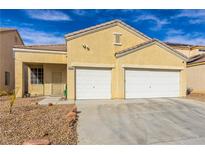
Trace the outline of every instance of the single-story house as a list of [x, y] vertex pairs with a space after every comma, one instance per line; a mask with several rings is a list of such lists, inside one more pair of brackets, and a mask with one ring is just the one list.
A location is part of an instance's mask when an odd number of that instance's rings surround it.
[[66, 45], [24, 46], [15, 46], [13, 49], [15, 53], [15, 86], [17, 90], [17, 96], [21, 98], [26, 91], [33, 95], [41, 95], [62, 96], [66, 86], [68, 99], [116, 99], [139, 98], [164, 97], [180, 97], [186, 95], [186, 65], [187, 57], [171, 47], [160, 41], [151, 38], [142, 33], [123, 22], [118, 19], [71, 33], [65, 35]]
[[13, 46], [16, 45], [23, 45], [24, 43], [17, 29], [9, 28], [0, 28], [0, 92], [3, 91], [9, 92], [13, 90], [15, 85], [13, 84], [15, 83], [14, 78], [14, 65]]
[[205, 54], [200, 54], [202, 55], [198, 55], [191, 58], [190, 59], [187, 64], [187, 87], [191, 89], [193, 93], [205, 93]]

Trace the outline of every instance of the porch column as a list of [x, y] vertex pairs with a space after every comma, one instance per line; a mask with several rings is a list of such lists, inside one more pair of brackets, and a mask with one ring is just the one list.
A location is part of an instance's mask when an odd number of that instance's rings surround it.
[[24, 92], [24, 88], [23, 75], [24, 74], [23, 71], [23, 62], [15, 59], [15, 87], [16, 97], [22, 97]]
[[187, 82], [187, 77], [186, 70], [181, 70], [180, 75], [180, 97], [185, 97], [186, 96]]
[[75, 68], [71, 67], [68, 67], [67, 70], [67, 98], [71, 100], [72, 100], [76, 99], [75, 88]]
[[115, 96], [114, 99], [124, 99], [125, 97], [125, 82], [124, 67], [123, 69], [120, 63], [118, 58], [116, 61], [115, 74], [115, 78], [114, 76], [115, 81], [113, 82], [115, 82], [114, 87], [113, 86], [115, 92]]

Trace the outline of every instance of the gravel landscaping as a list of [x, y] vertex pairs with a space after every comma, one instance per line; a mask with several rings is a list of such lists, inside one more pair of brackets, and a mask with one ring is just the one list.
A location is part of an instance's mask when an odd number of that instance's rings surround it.
[[25, 98], [17, 99], [15, 105], [13, 106], [13, 110], [12, 114], [9, 114], [9, 102], [5, 97], [0, 99], [0, 144], [23, 144], [24, 141], [36, 139], [45, 139], [49, 140], [50, 144], [77, 144], [77, 134], [76, 130], [77, 124], [76, 122], [72, 123], [67, 115], [74, 105], [58, 105], [44, 106], [38, 105], [38, 101], [43, 99], [39, 97], [35, 98]]

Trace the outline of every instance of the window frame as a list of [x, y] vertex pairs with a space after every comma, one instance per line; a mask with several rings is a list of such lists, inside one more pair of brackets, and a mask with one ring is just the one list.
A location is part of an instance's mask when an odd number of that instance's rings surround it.
[[114, 45], [122, 45], [121, 39], [122, 33], [118, 33], [117, 32], [113, 33], [114, 37]]
[[30, 70], [30, 83], [32, 84], [36, 84], [34, 85], [38, 84], [36, 85], [40, 84], [44, 84], [44, 71], [43, 67], [32, 67]]
[[10, 86], [10, 72], [5, 71], [5, 86]]

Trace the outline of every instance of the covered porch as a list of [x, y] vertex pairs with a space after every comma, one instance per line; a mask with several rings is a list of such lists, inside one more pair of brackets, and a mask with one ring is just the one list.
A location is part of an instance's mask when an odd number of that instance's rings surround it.
[[56, 96], [60, 97], [64, 95], [64, 91], [66, 88], [66, 81], [67, 83], [66, 77], [67, 79], [66, 65], [64, 64], [43, 64], [25, 63], [24, 66], [25, 70], [23, 71], [25, 72], [24, 77], [24, 94], [29, 94], [32, 96]]
[[66, 87], [67, 79], [67, 55], [66, 51], [59, 51], [43, 50], [15, 48], [14, 47], [15, 59], [15, 86], [16, 96], [18, 97], [22, 97], [26, 94], [28, 94], [32, 96], [56, 96], [60, 97], [64, 96], [64, 91]]

